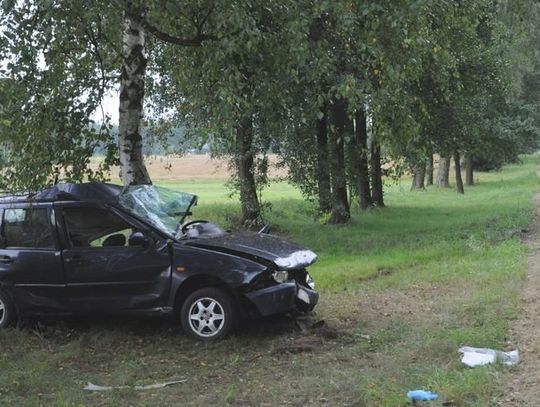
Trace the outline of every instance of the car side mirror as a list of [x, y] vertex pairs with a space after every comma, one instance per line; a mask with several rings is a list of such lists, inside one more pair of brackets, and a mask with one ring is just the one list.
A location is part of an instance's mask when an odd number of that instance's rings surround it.
[[129, 246], [133, 246], [148, 247], [150, 244], [150, 238], [144, 234], [145, 233], [138, 231], [140, 232], [135, 232], [131, 234], [128, 240], [128, 242]]

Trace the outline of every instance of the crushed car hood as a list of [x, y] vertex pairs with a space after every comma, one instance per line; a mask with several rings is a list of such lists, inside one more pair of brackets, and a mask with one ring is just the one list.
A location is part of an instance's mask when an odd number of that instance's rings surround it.
[[313, 264], [318, 257], [315, 253], [287, 240], [272, 235], [253, 233], [228, 233], [217, 237], [205, 238], [187, 241], [186, 245], [198, 247], [245, 257], [265, 260], [273, 263], [279, 268], [285, 270], [301, 269]]

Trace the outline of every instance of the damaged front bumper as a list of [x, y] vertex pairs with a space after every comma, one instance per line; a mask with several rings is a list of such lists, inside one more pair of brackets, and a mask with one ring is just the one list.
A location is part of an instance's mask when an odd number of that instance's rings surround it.
[[295, 281], [286, 281], [286, 282], [246, 293], [245, 296], [254, 304], [261, 316], [267, 316], [277, 314], [281, 314], [294, 311], [306, 312], [312, 310], [317, 303], [319, 298], [318, 292]]

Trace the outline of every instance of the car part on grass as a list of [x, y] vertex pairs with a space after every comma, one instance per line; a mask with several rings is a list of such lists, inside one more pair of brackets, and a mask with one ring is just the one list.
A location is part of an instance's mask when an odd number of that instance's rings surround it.
[[499, 351], [487, 348], [477, 348], [465, 346], [458, 349], [462, 356], [461, 362], [470, 367], [482, 366], [499, 362], [507, 366], [513, 366], [520, 362], [519, 351], [517, 350], [506, 352]]
[[122, 386], [104, 386], [96, 385], [90, 382], [88, 382], [86, 386], [82, 389], [89, 391], [108, 391], [125, 389], [144, 390], [158, 389], [173, 385], [188, 382], [184, 378], [183, 380], [179, 380], [160, 383], [149, 385]]
[[430, 391], [420, 390], [412, 390], [407, 393], [407, 397], [414, 403], [417, 401], [432, 401], [437, 400], [439, 396], [437, 394]]

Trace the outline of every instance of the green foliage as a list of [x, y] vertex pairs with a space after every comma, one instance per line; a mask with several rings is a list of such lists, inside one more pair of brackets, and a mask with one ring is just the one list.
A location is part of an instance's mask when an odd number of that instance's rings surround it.
[[101, 2], [82, 3], [69, 1], [52, 1], [48, 2], [19, 2], [7, 7], [0, 16], [4, 28], [0, 36], [0, 57], [4, 62], [0, 71], [2, 108], [1, 142], [6, 161], [2, 174], [3, 187], [26, 189], [35, 189], [60, 177], [72, 180], [101, 178], [115, 156], [109, 153], [104, 167], [94, 171], [89, 169], [89, 159], [97, 146], [102, 145], [111, 153], [108, 121], [96, 128], [91, 126], [90, 114], [99, 107], [105, 93], [110, 87], [115, 78], [109, 76], [114, 73], [114, 59], [119, 56], [108, 52], [104, 36], [115, 37], [114, 27], [120, 24], [113, 13], [104, 16], [98, 9], [105, 5]]
[[[206, 39], [217, 39], [217, 35], [207, 35], [205, 22], [218, 6], [224, 13], [216, 29], [222, 29], [221, 34], [230, 34], [227, 9], [234, 14], [235, 6], [225, 2], [220, 4], [202, 1], [180, 4], [176, 1], [134, 1], [130, 2], [93, 0], [83, 3], [70, 0], [53, 0], [48, 2], [34, 1], [5, 3], [0, 16], [4, 28], [0, 34], [0, 57], [3, 62], [0, 71], [0, 80], [7, 83], [2, 88], [2, 108], [1, 117], [2, 147], [7, 155], [7, 164], [2, 175], [4, 186], [12, 188], [38, 188], [59, 178], [71, 180], [102, 178], [109, 165], [115, 162], [114, 139], [107, 117], [104, 123], [92, 123], [90, 115], [101, 107], [104, 95], [116, 87], [122, 64], [122, 33], [124, 16], [128, 15], [142, 20], [145, 27], [151, 35], [147, 47], [151, 57], [160, 52], [159, 46], [162, 42], [177, 41], [183, 46], [198, 46]], [[95, 171], [89, 169], [89, 158], [96, 149], [107, 150], [106, 166]], [[152, 64], [149, 74], [155, 74], [158, 70]]]
[[160, 54], [155, 56], [159, 75], [152, 83], [152, 100], [156, 108], [173, 114], [173, 119], [187, 127], [188, 135], [210, 145], [215, 155], [236, 155], [235, 133], [239, 123], [246, 118], [252, 118], [254, 129], [254, 152], [264, 154], [280, 139], [276, 137], [284, 128], [282, 96], [284, 78], [289, 77], [288, 56], [287, 51], [281, 44], [289, 44], [290, 40], [284, 36], [301, 34], [287, 32], [288, 24], [297, 14], [292, 2], [286, 6], [279, 2], [254, 3], [250, 5], [227, 3], [216, 6], [220, 11], [209, 15], [207, 22], [208, 30], [219, 33], [224, 37], [217, 41], [208, 41], [200, 48], [184, 49], [169, 45], [160, 46]]

